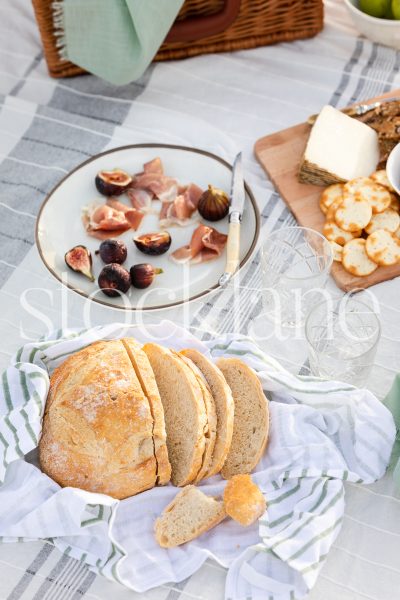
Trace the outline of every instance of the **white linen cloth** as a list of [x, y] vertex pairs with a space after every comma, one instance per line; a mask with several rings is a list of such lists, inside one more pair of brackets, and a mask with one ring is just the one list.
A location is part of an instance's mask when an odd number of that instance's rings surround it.
[[[208, 56], [154, 65], [144, 81], [126, 88], [111, 87], [92, 77], [55, 80], [49, 78], [31, 3], [24, 0], [0, 3], [0, 87], [1, 97], [0, 135], [0, 222], [0, 372], [8, 366], [12, 354], [27, 340], [36, 340], [54, 328], [88, 327], [81, 297], [63, 289], [45, 269], [34, 246], [34, 224], [40, 203], [60, 178], [88, 156], [122, 144], [144, 142], [168, 142], [201, 147], [231, 161], [239, 150], [243, 150], [246, 178], [256, 198], [262, 216], [261, 242], [270, 231], [296, 223], [253, 155], [253, 145], [257, 138], [304, 121], [328, 102], [339, 108], [400, 87], [400, 53], [358, 36], [342, 0], [325, 0], [325, 29], [315, 38], [239, 52]], [[344, 522], [308, 600], [396, 600], [400, 590], [400, 495], [389, 473], [373, 485], [347, 483]], [[225, 590], [226, 570], [211, 560], [182, 583], [169, 583], [139, 594], [86, 570], [85, 563], [76, 561], [46, 542], [34, 541], [28, 543], [0, 544], [0, 598], [6, 600], [196, 600], [222, 600]], [[184, 306], [186, 310], [146, 314], [152, 322], [166, 317], [179, 323], [190, 312], [189, 329], [199, 335], [219, 337], [230, 330], [255, 336], [258, 332], [260, 305], [260, 270], [256, 263], [242, 273], [240, 311], [226, 310], [230, 301], [229, 288], [212, 303], [206, 299]], [[400, 369], [399, 279], [394, 279], [371, 288], [381, 307], [382, 335], [367, 387], [382, 400]], [[290, 336], [283, 340], [270, 336], [257, 342], [292, 372], [307, 371], [305, 341]], [[136, 315], [116, 315], [106, 307], [91, 306], [91, 323], [110, 323], [123, 318], [135, 323]], [[328, 282], [332, 293], [338, 292], [333, 283]]]
[[[139, 592], [170, 581], [180, 581], [193, 574], [209, 556], [228, 568], [225, 598], [243, 598], [287, 600], [303, 598], [315, 583], [317, 575], [339, 531], [344, 511], [344, 482], [371, 483], [384, 475], [396, 432], [391, 414], [370, 392], [345, 384], [292, 375], [260, 350], [250, 338], [231, 335], [203, 344], [188, 332], [168, 321], [147, 328], [114, 324], [83, 331], [61, 331], [41, 342], [28, 344], [17, 352], [11, 367], [3, 373], [0, 395], [0, 438], [2, 445], [0, 462], [0, 534], [4, 541], [49, 539], [62, 551], [84, 562], [96, 572]], [[21, 458], [37, 446], [48, 386], [48, 374], [71, 354], [95, 340], [119, 338], [131, 334], [141, 342], [152, 338], [178, 350], [189, 346], [196, 347], [212, 356], [239, 356], [256, 370], [265, 390], [270, 398], [270, 437], [268, 447], [253, 476], [267, 498], [268, 509], [258, 523], [245, 529], [229, 519], [191, 543], [169, 550], [161, 549], [153, 537], [153, 522], [178, 491], [171, 485], [151, 490], [122, 501], [72, 488], [61, 488], [34, 465]], [[206, 494], [221, 496], [225, 483], [219, 475], [200, 485]]]

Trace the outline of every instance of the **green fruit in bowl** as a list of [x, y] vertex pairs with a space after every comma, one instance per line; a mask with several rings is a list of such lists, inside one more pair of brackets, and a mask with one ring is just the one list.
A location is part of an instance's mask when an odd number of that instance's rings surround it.
[[384, 18], [391, 20], [395, 19], [392, 8], [392, 3], [391, 1], [386, 12], [384, 16], [386, 17]]
[[391, 5], [392, 18], [397, 19], [395, 20], [400, 20], [400, 0], [392, 0]]
[[[390, 8], [391, 0], [359, 0], [359, 6], [360, 10], [369, 15], [374, 17], [383, 18], [387, 15]], [[394, 2], [398, 3], [399, 0], [393, 0], [393, 4]]]

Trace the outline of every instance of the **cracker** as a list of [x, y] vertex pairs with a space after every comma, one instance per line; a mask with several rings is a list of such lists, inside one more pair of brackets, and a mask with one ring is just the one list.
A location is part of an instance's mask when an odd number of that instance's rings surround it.
[[345, 193], [341, 204], [335, 213], [335, 221], [342, 230], [353, 232], [362, 229], [367, 226], [371, 219], [372, 213], [372, 208], [368, 201], [361, 198], [360, 197]]
[[320, 199], [320, 206], [323, 213], [325, 214], [334, 201], [339, 199], [342, 200], [343, 184], [333, 184], [326, 188], [322, 193]]
[[387, 173], [385, 169], [381, 169], [373, 173], [370, 177], [372, 180], [388, 189], [389, 191], [393, 192], [395, 191], [388, 178]]
[[380, 213], [390, 206], [391, 200], [391, 193], [386, 188], [381, 185], [373, 182], [361, 187], [354, 194], [356, 198], [360, 198], [368, 201], [371, 206], [373, 213]]
[[334, 221], [335, 214], [337, 209], [338, 209], [342, 202], [342, 198], [336, 198], [338, 199], [334, 200], [328, 209], [326, 215], [326, 220], [329, 221]]
[[323, 228], [323, 234], [330, 242], [334, 242], [340, 246], [344, 246], [348, 242], [357, 237], [360, 237], [362, 231], [354, 232], [350, 232], [342, 230], [334, 221], [327, 221]]
[[365, 186], [370, 184], [374, 180], [372, 180], [368, 177], [359, 177], [354, 179], [353, 179], [344, 184], [343, 193], [345, 194], [349, 194], [353, 195], [360, 189]]
[[391, 208], [397, 212], [399, 212], [400, 214], [400, 201], [399, 196], [395, 193], [391, 193], [391, 202], [389, 208]]
[[333, 260], [338, 262], [342, 262], [342, 257], [343, 247], [334, 241], [329, 241], [331, 247], [333, 256]]
[[393, 233], [399, 228], [400, 222], [400, 215], [394, 210], [390, 208], [381, 213], [372, 215], [372, 217], [369, 223], [365, 228], [366, 234], [371, 234], [375, 231], [380, 229], [384, 229], [392, 233]]
[[376, 263], [370, 259], [365, 250], [366, 240], [361, 238], [357, 239], [354, 239], [346, 243], [343, 249], [342, 258], [342, 264], [346, 271], [356, 276], [361, 277], [367, 276], [374, 272], [379, 267]]
[[400, 240], [388, 231], [383, 229], [379, 229], [367, 237], [365, 249], [370, 259], [379, 265], [384, 266], [394, 265], [400, 261]]

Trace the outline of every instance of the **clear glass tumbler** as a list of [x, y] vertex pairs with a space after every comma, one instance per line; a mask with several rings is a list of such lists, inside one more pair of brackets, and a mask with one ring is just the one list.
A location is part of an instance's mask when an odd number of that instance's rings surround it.
[[266, 240], [262, 247], [261, 252], [262, 290], [264, 316], [278, 324], [285, 327], [298, 327], [304, 325], [305, 317], [309, 310], [324, 294], [324, 288], [333, 260], [332, 249], [327, 239], [315, 230], [295, 226], [280, 229], [268, 235]]
[[365, 384], [373, 364], [381, 332], [380, 321], [376, 312], [371, 306], [353, 296], [344, 296], [340, 299], [327, 299], [319, 303], [311, 309], [306, 319], [305, 330], [310, 366], [312, 373], [323, 378], [340, 380], [361, 387]]

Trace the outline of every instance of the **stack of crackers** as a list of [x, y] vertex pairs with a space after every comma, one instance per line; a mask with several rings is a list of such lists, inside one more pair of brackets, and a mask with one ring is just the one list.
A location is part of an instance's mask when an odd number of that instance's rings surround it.
[[370, 177], [360, 177], [344, 183], [335, 184], [328, 187], [322, 192], [320, 200], [320, 208], [326, 216], [326, 220], [323, 230], [324, 235], [330, 242], [333, 250], [334, 260], [341, 262], [345, 270], [354, 275], [361, 277], [370, 275], [380, 266], [389, 266], [400, 262], [400, 199], [389, 182], [385, 169], [374, 172]]

